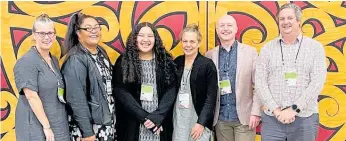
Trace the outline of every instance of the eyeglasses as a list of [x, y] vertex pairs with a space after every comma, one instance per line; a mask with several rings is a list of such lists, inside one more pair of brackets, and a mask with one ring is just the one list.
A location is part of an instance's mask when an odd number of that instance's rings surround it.
[[82, 28], [78, 28], [79, 31], [81, 29], [87, 31], [88, 32], [92, 32], [93, 30], [97, 32], [101, 31], [101, 27], [99, 26], [95, 26], [97, 27], [90, 27]]
[[46, 35], [50, 38], [54, 37], [56, 33], [54, 32], [34, 32], [39, 35], [40, 38], [44, 38]]

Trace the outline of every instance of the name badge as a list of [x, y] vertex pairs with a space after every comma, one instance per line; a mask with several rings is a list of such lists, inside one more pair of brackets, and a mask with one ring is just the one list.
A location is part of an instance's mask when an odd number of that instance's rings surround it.
[[223, 81], [219, 81], [219, 85], [221, 90], [221, 95], [229, 94], [232, 93], [231, 85], [230, 80], [221, 80]]
[[181, 93], [178, 95], [179, 103], [179, 108], [183, 109], [187, 109], [190, 108], [190, 94], [188, 93]]
[[142, 84], [141, 89], [141, 95], [140, 100], [147, 101], [153, 101], [153, 86], [149, 85]]
[[111, 94], [112, 93], [112, 89], [111, 80], [106, 80], [106, 90], [107, 94]]
[[65, 103], [67, 102], [64, 100], [64, 88], [62, 88], [58, 87], [58, 98], [60, 102]]
[[284, 75], [285, 75], [285, 79], [287, 86], [296, 86], [297, 84], [297, 75], [296, 71], [286, 71]]
[[179, 103], [179, 108], [186, 109], [188, 109], [190, 107], [189, 100], [190, 102], [189, 96], [190, 98], [190, 94], [188, 93], [181, 93], [178, 95]]

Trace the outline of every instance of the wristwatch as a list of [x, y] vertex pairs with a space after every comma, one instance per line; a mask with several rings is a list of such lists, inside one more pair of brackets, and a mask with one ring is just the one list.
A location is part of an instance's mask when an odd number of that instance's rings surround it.
[[302, 110], [298, 109], [297, 105], [294, 104], [290, 107], [292, 107], [292, 109], [298, 113], [300, 113], [300, 111]]

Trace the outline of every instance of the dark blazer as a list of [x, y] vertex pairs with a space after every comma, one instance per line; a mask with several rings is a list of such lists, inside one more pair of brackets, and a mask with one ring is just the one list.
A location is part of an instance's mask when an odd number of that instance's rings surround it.
[[127, 83], [123, 83], [122, 68], [122, 56], [119, 56], [113, 68], [113, 76], [112, 80], [113, 88], [113, 94], [115, 98], [116, 108], [116, 120], [117, 124], [116, 125], [117, 137], [118, 141], [138, 141], [139, 137], [139, 126], [145, 122], [146, 118], [151, 120], [157, 126], [162, 126], [164, 131], [160, 133], [160, 141], [171, 141], [172, 139], [173, 126], [172, 119], [172, 108], [177, 95], [176, 84], [176, 73], [172, 70], [171, 72], [175, 74], [171, 77], [172, 83], [167, 85], [164, 80], [165, 76], [161, 65], [156, 64], [156, 78], [157, 90], [159, 102], [158, 109], [151, 113], [149, 113], [142, 108], [141, 103], [140, 96], [141, 86], [141, 82]]
[[[62, 66], [62, 74], [64, 78], [66, 86], [65, 90], [66, 94], [67, 108], [70, 115], [73, 115], [73, 119], [76, 123], [80, 129], [83, 137], [87, 137], [91, 136], [95, 134], [92, 126], [93, 124], [106, 125], [112, 125], [111, 119], [113, 118], [108, 106], [107, 95], [104, 84], [102, 80], [102, 77], [96, 65], [88, 54], [88, 53], [83, 50], [81, 45], [77, 45], [68, 52], [67, 57]], [[99, 48], [105, 57], [110, 62], [105, 50], [100, 47]]]
[[[212, 60], [203, 56], [199, 52], [194, 61], [191, 72], [190, 77], [190, 85], [192, 98], [195, 109], [198, 116], [198, 123], [210, 129], [212, 129], [216, 99], [218, 87], [217, 75], [217, 71], [215, 66]], [[183, 55], [178, 57], [173, 61], [176, 63], [178, 71], [178, 77], [177, 82], [179, 87], [180, 85], [184, 69], [185, 61], [185, 56]]]

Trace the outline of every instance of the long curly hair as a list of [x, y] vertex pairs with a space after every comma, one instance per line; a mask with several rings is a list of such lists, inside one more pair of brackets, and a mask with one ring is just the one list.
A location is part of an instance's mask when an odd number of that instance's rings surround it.
[[142, 28], [147, 26], [148, 27], [153, 31], [155, 40], [153, 50], [155, 57], [156, 66], [163, 68], [164, 72], [165, 79], [165, 83], [170, 84], [174, 83], [177, 70], [176, 69], [175, 64], [171, 55], [167, 52], [157, 31], [157, 30], [153, 24], [147, 22], [143, 22], [143, 23], [138, 24], [129, 35], [127, 39], [126, 47], [126, 51], [123, 53], [122, 58], [122, 62], [121, 66], [122, 66], [123, 81], [124, 83], [141, 82], [142, 71], [141, 62], [139, 56], [139, 50], [137, 46], [137, 36], [139, 32]]

